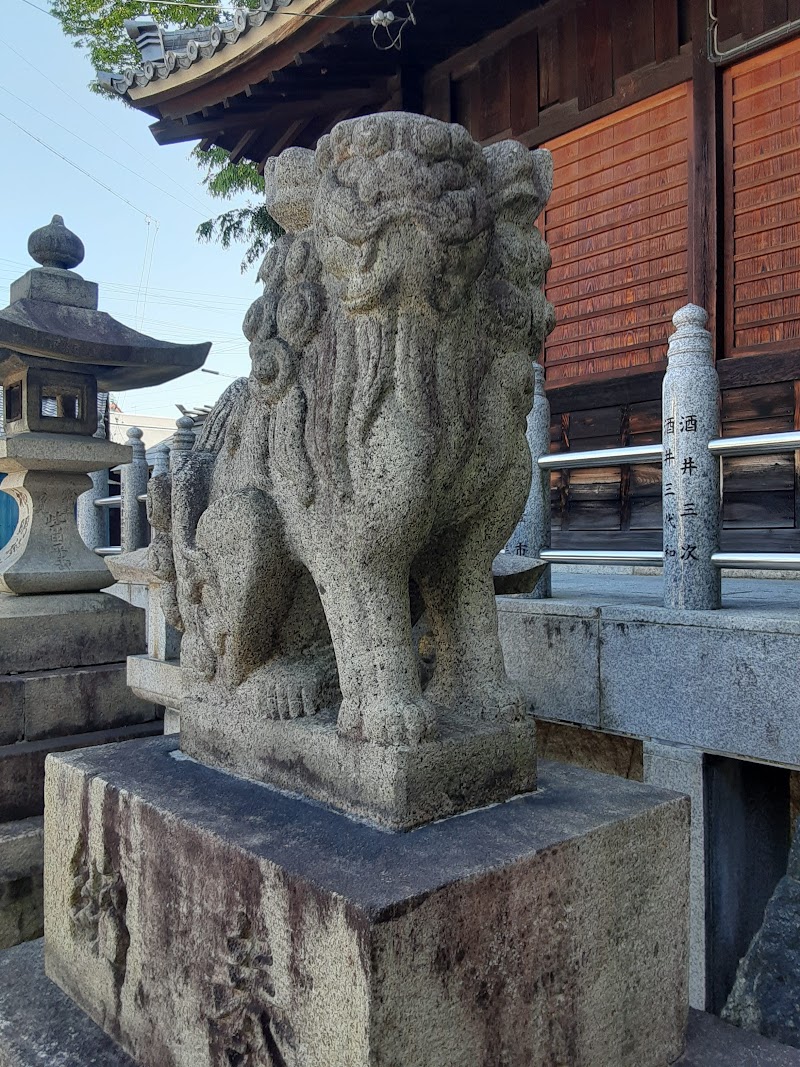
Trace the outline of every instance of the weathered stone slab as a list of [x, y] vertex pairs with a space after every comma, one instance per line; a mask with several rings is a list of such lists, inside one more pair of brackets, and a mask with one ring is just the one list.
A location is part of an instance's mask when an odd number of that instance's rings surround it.
[[771, 611], [767, 593], [759, 604], [754, 593], [736, 594], [751, 599], [747, 608], [726, 605], [722, 611], [683, 611], [639, 604], [621, 605], [599, 591], [578, 598], [573, 589], [568, 600], [498, 599], [499, 632], [508, 674], [522, 686], [538, 717], [591, 726], [637, 737], [650, 737], [719, 754], [796, 766], [800, 743], [800, 720], [784, 712], [795, 705], [800, 682], [800, 619], [794, 606], [786, 610], [777, 593]]
[[800, 635], [784, 625], [765, 625], [767, 620], [737, 612], [680, 612], [615, 608], [603, 610], [600, 628], [601, 727], [616, 731], [684, 743], [706, 751], [795, 764], [800, 746], [800, 720], [784, 711], [795, 704], [800, 682]]
[[324, 713], [303, 720], [267, 720], [239, 704], [228, 708], [195, 699], [182, 704], [180, 727], [182, 751], [209, 765], [307, 796], [392, 829], [403, 830], [536, 789], [536, 738], [533, 717], [514, 723], [486, 722], [451, 715], [441, 722], [441, 737], [418, 745], [380, 745], [344, 737], [337, 732], [335, 715]]
[[8, 679], [0, 677], [0, 746], [16, 742], [24, 738], [24, 712], [23, 691], [21, 687], [5, 685], [2, 683]]
[[105, 730], [83, 733], [31, 742], [18, 743], [0, 747], [0, 822], [24, 819], [42, 814], [44, 791], [44, 765], [48, 753], [108, 744], [146, 737], [161, 733], [162, 725], [160, 720]]
[[401, 834], [387, 833], [323, 808], [179, 757], [175, 739], [163, 738], [126, 746], [123, 759], [110, 748], [60, 755], [48, 764], [46, 834], [46, 971], [144, 1067], [218, 1067], [240, 1057], [298, 1066], [470, 1067], [488, 1062], [539, 1067], [662, 1067], [682, 1053], [686, 1018], [686, 942], [688, 863], [688, 801], [674, 794], [558, 765], [544, 765], [540, 792]]
[[14, 741], [33, 741], [154, 720], [159, 716], [154, 705], [138, 698], [127, 686], [125, 662], [76, 668], [69, 668], [0, 677], [0, 710], [11, 707], [15, 712], [10, 721], [17, 721], [17, 736], [4, 736], [0, 727], [0, 738], [6, 743]]
[[124, 661], [128, 655], [143, 652], [146, 644], [144, 612], [107, 593], [92, 593], [18, 597], [0, 593], [0, 675], [19, 674], [27, 672]]
[[0, 825], [0, 949], [5, 949], [24, 941], [41, 937], [43, 930], [43, 818], [37, 817]]

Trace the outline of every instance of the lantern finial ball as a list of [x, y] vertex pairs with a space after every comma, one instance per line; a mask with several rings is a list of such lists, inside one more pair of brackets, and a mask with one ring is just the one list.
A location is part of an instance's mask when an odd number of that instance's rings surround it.
[[80, 264], [84, 259], [85, 251], [82, 241], [65, 226], [63, 219], [60, 215], [54, 215], [50, 224], [34, 231], [28, 239], [28, 251], [32, 258], [43, 267], [50, 268], [72, 269]]

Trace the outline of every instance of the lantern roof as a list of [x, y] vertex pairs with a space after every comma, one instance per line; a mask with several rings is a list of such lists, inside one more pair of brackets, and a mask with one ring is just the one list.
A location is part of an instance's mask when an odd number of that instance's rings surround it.
[[41, 366], [56, 360], [61, 368], [95, 376], [100, 390], [124, 390], [162, 384], [202, 366], [210, 350], [210, 343], [184, 344], [162, 341], [132, 329], [98, 308], [98, 285], [83, 279], [74, 270], [83, 260], [84, 248], [79, 238], [65, 227], [62, 217], [55, 215], [49, 225], [34, 232], [29, 239], [28, 252], [39, 265], [11, 284], [9, 305], [0, 312], [0, 373], [17, 362]]

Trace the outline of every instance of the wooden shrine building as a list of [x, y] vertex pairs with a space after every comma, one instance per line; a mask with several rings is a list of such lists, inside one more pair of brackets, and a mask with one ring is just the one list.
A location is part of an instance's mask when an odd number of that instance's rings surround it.
[[[800, 428], [800, 0], [418, 0], [377, 5], [360, 0], [263, 0], [256, 10], [239, 9], [225, 25], [172, 33], [142, 19], [129, 27], [143, 57], [140, 67], [104, 80], [155, 120], [151, 130], [160, 144], [195, 141], [228, 149], [233, 160], [263, 162], [289, 145], [311, 146], [340, 119], [384, 109], [407, 109], [462, 123], [482, 142], [513, 136], [529, 147], [547, 146], [555, 158], [555, 189], [542, 223], [554, 257], [547, 288], [559, 322], [543, 353], [556, 449], [587, 449], [660, 441], [660, 393], [672, 313], [689, 300], [709, 311], [721, 384], [724, 431], [729, 436]], [[553, 480], [554, 547], [658, 548], [661, 536], [660, 469], [636, 467], [564, 472]], [[800, 454], [725, 460], [724, 549], [799, 550]], [[394, 23], [374, 26], [368, 17], [380, 8], [395, 15]]]

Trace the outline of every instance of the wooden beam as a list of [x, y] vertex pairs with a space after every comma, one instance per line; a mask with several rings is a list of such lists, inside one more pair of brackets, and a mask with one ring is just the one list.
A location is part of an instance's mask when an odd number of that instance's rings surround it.
[[315, 108], [310, 107], [310, 102], [296, 102], [276, 104], [270, 107], [235, 112], [186, 123], [180, 121], [166, 120], [153, 124], [150, 128], [157, 142], [162, 145], [182, 142], [237, 129], [255, 129], [266, 124], [281, 124], [309, 118], [323, 109], [328, 112], [346, 107], [371, 106], [377, 105], [388, 96], [387, 85], [376, 85], [370, 90], [348, 90], [324, 95], [317, 100]]
[[[336, 123], [348, 117], [351, 112], [343, 110], [332, 116], [318, 116], [309, 121], [299, 124], [299, 128], [295, 128], [292, 137], [292, 144], [314, 150], [320, 138], [330, 131]], [[287, 143], [284, 138], [279, 138], [259, 146], [259, 157], [257, 161], [257, 170], [263, 174], [267, 160], [277, 154]]]
[[622, 375], [618, 372], [596, 375], [560, 386], [547, 385], [547, 394], [553, 415], [575, 411], [639, 403], [660, 397], [663, 378], [666, 368], [666, 360], [649, 365], [644, 371], [635, 371]]
[[229, 161], [233, 164], [240, 162], [242, 158], [247, 155], [247, 150], [253, 145], [260, 135], [260, 130], [249, 130], [239, 139], [230, 153]]

